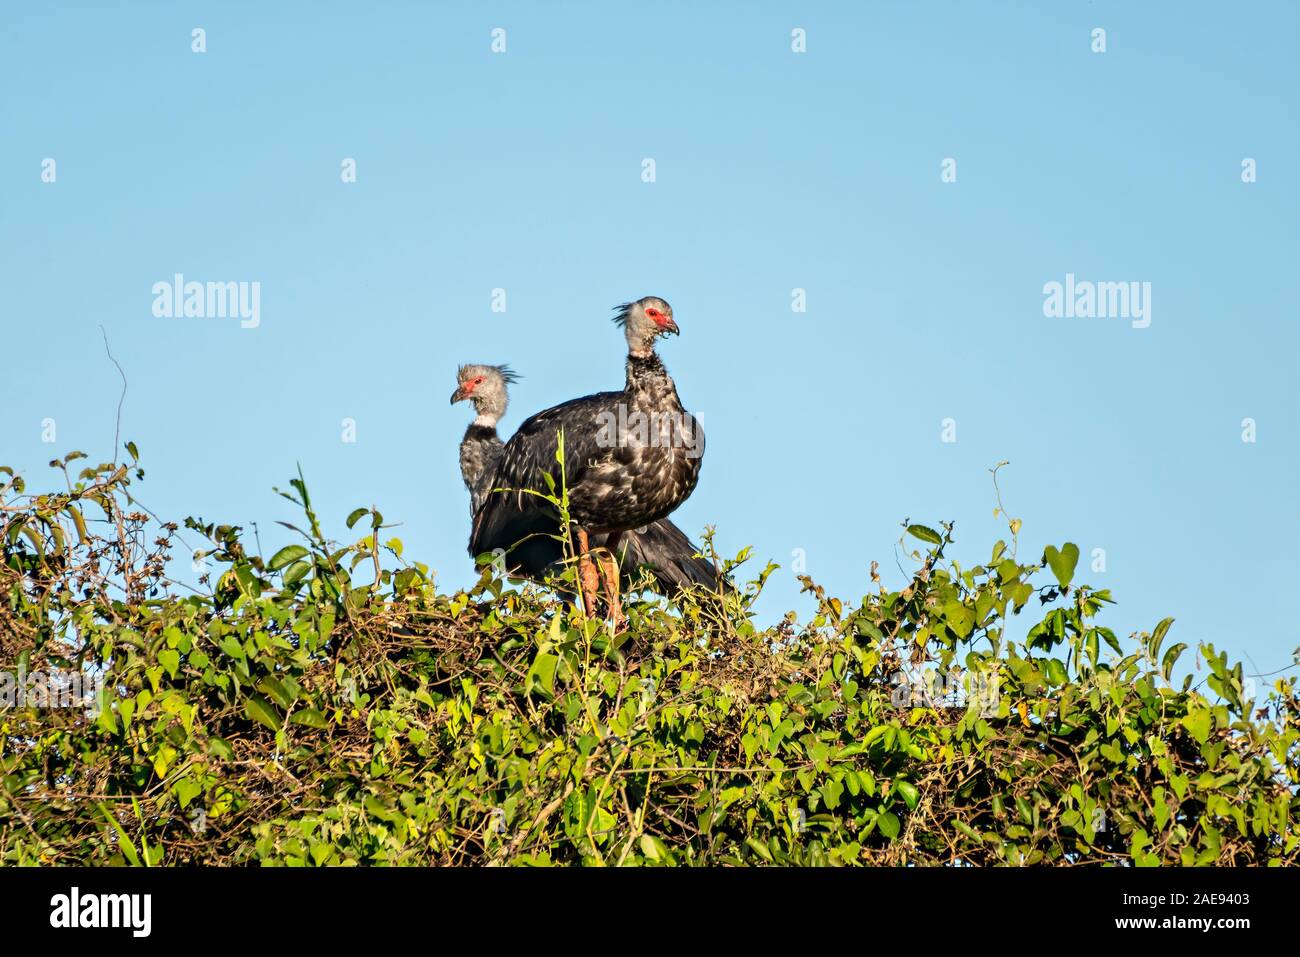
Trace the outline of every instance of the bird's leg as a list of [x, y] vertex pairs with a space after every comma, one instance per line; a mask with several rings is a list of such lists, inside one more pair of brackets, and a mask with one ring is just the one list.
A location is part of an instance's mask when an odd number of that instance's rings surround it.
[[579, 552], [579, 581], [582, 594], [584, 612], [588, 618], [595, 614], [596, 593], [598, 585], [598, 574], [589, 552], [589, 545], [588, 534], [584, 528], [578, 526], [577, 533]]
[[616, 532], [609, 536], [606, 543], [606, 550], [600, 555], [606, 595], [610, 612], [611, 624], [614, 633], [619, 633], [622, 622], [622, 612], [620, 592], [620, 568], [617, 556], [617, 551], [621, 533]]

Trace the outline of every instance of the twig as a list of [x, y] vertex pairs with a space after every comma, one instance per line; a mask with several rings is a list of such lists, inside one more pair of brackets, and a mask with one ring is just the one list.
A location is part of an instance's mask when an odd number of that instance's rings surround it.
[[122, 409], [128, 386], [127, 379], [121, 366], [112, 354], [106, 331], [101, 323], [100, 327], [107, 355], [117, 368], [122, 379], [123, 385], [117, 409], [115, 424], [115, 433], [113, 445], [113, 464], [117, 466], [118, 456], [118, 449], [120, 438], [120, 425]]

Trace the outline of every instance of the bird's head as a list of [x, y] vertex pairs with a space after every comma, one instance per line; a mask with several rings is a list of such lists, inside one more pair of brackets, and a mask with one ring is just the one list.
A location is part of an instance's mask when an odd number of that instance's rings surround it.
[[647, 296], [636, 301], [617, 306], [614, 321], [624, 329], [630, 355], [645, 356], [653, 351], [654, 342], [660, 335], [679, 334], [680, 330], [674, 320], [672, 307], [663, 299], [655, 296]]
[[450, 400], [452, 404], [465, 400], [472, 402], [480, 418], [489, 417], [493, 424], [505, 413], [508, 402], [508, 384], [517, 381], [518, 377], [507, 365], [466, 364], [459, 367], [457, 374], [457, 387]]

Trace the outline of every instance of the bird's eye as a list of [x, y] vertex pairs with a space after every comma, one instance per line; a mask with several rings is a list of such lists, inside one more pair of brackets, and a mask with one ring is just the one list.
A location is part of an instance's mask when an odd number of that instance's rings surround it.
[[475, 385], [480, 384], [484, 381], [484, 377], [480, 376], [475, 379]]
[[652, 318], [658, 318], [661, 314], [656, 308], [651, 308], [647, 310], [647, 315]]

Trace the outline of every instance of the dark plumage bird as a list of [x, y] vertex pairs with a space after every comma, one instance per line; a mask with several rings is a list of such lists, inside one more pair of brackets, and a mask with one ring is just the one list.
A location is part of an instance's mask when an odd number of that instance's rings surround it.
[[[692, 493], [698, 480], [704, 448], [704, 434], [697, 420], [682, 408], [674, 383], [653, 348], [658, 336], [680, 333], [670, 306], [660, 297], [648, 297], [617, 307], [616, 321], [624, 330], [628, 349], [625, 389], [574, 399], [528, 418], [504, 447], [483, 505], [475, 514], [469, 550], [474, 555], [505, 549], [508, 567], [531, 565], [538, 542], [558, 532], [559, 512], [544, 499], [525, 490], [548, 491], [544, 475], [550, 475], [558, 491], [562, 478], [568, 490], [570, 516], [577, 530], [584, 601], [591, 609], [596, 585], [595, 571], [590, 562], [590, 535], [607, 535], [606, 549], [617, 554], [624, 534], [664, 519]], [[602, 561], [613, 617], [618, 620], [617, 570], [611, 558]], [[560, 431], [564, 436], [564, 473], [561, 477], [557, 454]]]
[[457, 373], [457, 388], [451, 397], [451, 404], [466, 400], [472, 401], [477, 415], [467, 429], [460, 445], [460, 465], [462, 477], [471, 495], [471, 514], [476, 513], [487, 496], [493, 472], [501, 456], [503, 445], [496, 426], [508, 407], [508, 384], [518, 381], [518, 376], [507, 366], [468, 364], [460, 367]]
[[[457, 374], [457, 388], [450, 399], [452, 403], [468, 400], [474, 404], [477, 416], [467, 429], [460, 446], [460, 465], [463, 480], [471, 496], [472, 514], [477, 512], [487, 496], [504, 448], [496, 427], [508, 405], [508, 385], [518, 378], [507, 366], [462, 365]], [[656, 590], [671, 596], [694, 584], [713, 590], [719, 587], [718, 575], [712, 563], [697, 554], [699, 550], [672, 522], [664, 519], [638, 530], [629, 531], [622, 538], [619, 554], [622, 585], [630, 588], [640, 568], [648, 570]], [[548, 536], [536, 538], [514, 558], [514, 572], [539, 581], [549, 569], [557, 573], [564, 554], [559, 540]], [[608, 536], [601, 534], [590, 538], [592, 548], [608, 547]]]

